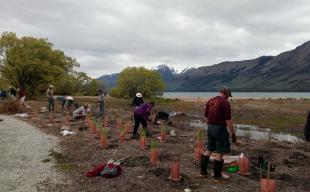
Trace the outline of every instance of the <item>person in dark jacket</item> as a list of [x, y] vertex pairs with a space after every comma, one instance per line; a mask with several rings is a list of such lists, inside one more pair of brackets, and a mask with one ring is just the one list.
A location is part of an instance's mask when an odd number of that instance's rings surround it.
[[143, 98], [141, 97], [143, 97], [141, 93], [137, 93], [134, 97], [133, 102], [132, 100], [132, 105], [135, 109], [140, 106], [140, 105], [144, 103]]
[[149, 102], [151, 103], [145, 103], [136, 108], [134, 112], [134, 115], [135, 123], [132, 138], [136, 138], [137, 137], [137, 133], [140, 123], [142, 124], [143, 128], [146, 132], [146, 133], [148, 137], [147, 122], [149, 120], [148, 117], [150, 115], [151, 111], [154, 106], [154, 102]]
[[310, 142], [310, 110], [308, 113], [307, 120], [304, 130], [304, 134], [306, 141]]
[[16, 98], [16, 89], [12, 86], [9, 87], [10, 91], [10, 96], [11, 100], [15, 100]]

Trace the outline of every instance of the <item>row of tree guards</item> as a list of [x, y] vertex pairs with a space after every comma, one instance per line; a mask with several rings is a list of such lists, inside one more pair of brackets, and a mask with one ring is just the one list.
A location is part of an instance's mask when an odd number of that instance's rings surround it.
[[[97, 134], [100, 138], [99, 147], [104, 149], [108, 147], [108, 141], [107, 141], [109, 121], [108, 117], [104, 117], [103, 123], [96, 119], [95, 117], [87, 116], [86, 118], [86, 122], [89, 128], [90, 134]], [[166, 134], [167, 128], [161, 125], [159, 141], [152, 139], [150, 142], [150, 163], [155, 166], [160, 163], [159, 155], [159, 142], [165, 142], [166, 142]], [[173, 181], [181, 181], [180, 166], [180, 154], [175, 154], [172, 159], [171, 168], [171, 172], [169, 178]], [[133, 125], [129, 122], [122, 124], [121, 120], [117, 120], [116, 127], [119, 131], [119, 143], [124, 145], [125, 141], [125, 136], [127, 133], [130, 134], [132, 133], [131, 127]], [[139, 141], [139, 149], [143, 150], [147, 149], [148, 142], [147, 137], [147, 131], [143, 129], [139, 133], [140, 136]]]
[[[105, 117], [102, 122], [94, 117], [88, 116], [86, 118], [86, 122], [89, 128], [90, 133], [95, 134], [100, 138], [99, 143], [99, 147], [103, 149], [108, 148], [108, 136], [109, 118]], [[275, 173], [272, 174], [271, 170], [271, 165], [272, 164], [268, 163], [268, 168], [260, 169], [261, 187], [261, 192], [275, 192], [276, 188]], [[180, 163], [181, 157], [180, 152], [172, 155], [169, 179], [176, 182], [181, 180], [180, 167]], [[196, 161], [200, 161], [201, 155], [205, 149], [204, 141], [205, 133], [205, 129], [197, 129], [196, 134], [196, 139], [194, 153], [194, 158]], [[129, 121], [123, 124], [121, 120], [117, 120], [116, 127], [119, 131], [119, 140], [120, 144], [125, 144], [125, 135], [132, 133], [131, 129], [132, 125]], [[160, 163], [159, 156], [159, 144], [157, 140], [153, 139], [150, 142], [150, 146], [151, 150], [150, 155], [150, 163], [155, 166]], [[249, 169], [249, 159], [242, 155], [239, 159], [239, 169], [237, 173], [244, 176], [248, 176], [250, 174]], [[139, 148], [143, 150], [147, 149], [148, 140], [147, 139], [147, 134], [146, 130], [140, 130]], [[167, 130], [165, 126], [161, 126], [160, 131], [160, 137], [158, 137], [159, 142], [166, 142], [166, 134]], [[64, 118], [64, 124], [70, 127], [70, 117], [67, 113]], [[54, 122], [52, 114], [49, 114], [49, 122]], [[35, 118], [39, 115], [35, 112], [31, 115]]]

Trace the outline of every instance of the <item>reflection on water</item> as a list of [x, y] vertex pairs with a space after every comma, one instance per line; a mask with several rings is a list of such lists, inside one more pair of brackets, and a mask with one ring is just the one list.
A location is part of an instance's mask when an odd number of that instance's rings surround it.
[[[235, 124], [236, 132], [237, 136], [242, 136], [250, 139], [259, 140], [275, 140], [282, 141], [295, 142], [299, 142], [303, 140], [299, 138], [290, 134], [278, 133], [272, 133], [272, 130], [268, 128], [264, 129], [256, 127], [258, 126], [237, 124], [236, 126]], [[207, 124], [200, 120], [193, 120], [189, 123], [191, 127], [199, 128], [203, 128], [207, 130]]]

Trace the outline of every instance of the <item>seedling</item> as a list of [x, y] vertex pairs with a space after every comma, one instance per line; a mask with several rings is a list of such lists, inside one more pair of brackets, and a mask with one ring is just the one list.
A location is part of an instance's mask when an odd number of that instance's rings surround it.
[[204, 131], [203, 129], [198, 129], [196, 133], [196, 140], [197, 138], [196, 144], [196, 148], [201, 149], [203, 149], [203, 145]]
[[108, 127], [109, 121], [109, 117], [107, 115], [104, 119], [104, 127]]
[[152, 139], [150, 143], [151, 150], [152, 149], [157, 149], [159, 145], [158, 141], [154, 139]]
[[101, 128], [100, 131], [101, 132], [100, 137], [100, 148], [107, 148], [108, 146], [107, 142], [108, 130], [107, 128]]
[[241, 175], [246, 176], [250, 175], [249, 168], [249, 162], [248, 158], [245, 157], [243, 153], [240, 155], [239, 162], [239, 171], [237, 173]]
[[125, 140], [125, 133], [126, 133], [124, 128], [121, 128], [120, 131], [120, 138], [119, 139], [121, 144], [124, 144]]
[[276, 190], [276, 184], [275, 175], [274, 178], [271, 178], [271, 166], [270, 162], [268, 163], [267, 178], [263, 178], [262, 175], [262, 168], [260, 168], [260, 175], [261, 191], [264, 192], [275, 192]]
[[158, 144], [157, 140], [151, 140], [151, 145], [150, 143], [151, 147], [150, 159], [150, 163], [154, 165], [155, 165], [159, 163], [159, 153]]
[[175, 182], [177, 182], [181, 180], [182, 178], [180, 174], [180, 161], [178, 158], [176, 159], [175, 160], [171, 162], [171, 169], [169, 179]]
[[125, 127], [127, 133], [131, 133], [131, 124], [128, 120], [128, 122], [126, 122]]
[[146, 129], [142, 129], [140, 132], [140, 149], [146, 149], [147, 141], [147, 136], [146, 138], [147, 134], [147, 130]]
[[160, 131], [160, 142], [165, 142], [166, 140], [166, 131], [167, 131], [166, 127], [162, 125]]
[[94, 132], [98, 134], [98, 136], [101, 136], [102, 132], [101, 131], [103, 127], [99, 120], [97, 120], [95, 121], [96, 129], [95, 127]]

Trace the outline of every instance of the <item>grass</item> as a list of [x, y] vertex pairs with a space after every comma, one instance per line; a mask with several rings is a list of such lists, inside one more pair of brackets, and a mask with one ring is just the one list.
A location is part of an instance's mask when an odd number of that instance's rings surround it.
[[[262, 128], [270, 128], [274, 132], [284, 132], [293, 134], [299, 136], [303, 135], [302, 131], [306, 120], [306, 115], [310, 108], [310, 100], [300, 99], [301, 100], [289, 99], [263, 99], [259, 100], [251, 99], [234, 99], [230, 100], [233, 119], [236, 124], [244, 124], [255, 125]], [[159, 98], [158, 100], [155, 100], [155, 110], [170, 112], [172, 111], [183, 112], [190, 115], [193, 114], [198, 114], [199, 118], [203, 118], [204, 110], [206, 102], [201, 101], [197, 102], [197, 101], [192, 102]], [[132, 115], [131, 99], [107, 98], [104, 106], [108, 109], [114, 109], [109, 112], [110, 121], [116, 120], [122, 114], [127, 114], [125, 120], [130, 119]], [[96, 98], [81, 97], [76, 100], [81, 104], [92, 104], [93, 108], [97, 105]], [[174, 118], [183, 121], [188, 121], [194, 118], [187, 115], [187, 117], [182, 119]], [[46, 101], [36, 101], [42, 106], [46, 106]], [[146, 102], [150, 100], [146, 100]]]
[[[69, 160], [62, 154], [61, 153], [56, 151], [53, 149], [52, 148], [49, 152], [49, 156], [54, 158], [56, 160], [56, 164], [55, 166], [59, 171], [68, 172], [73, 171], [76, 167], [76, 165], [68, 163]], [[41, 162], [47, 162], [51, 161], [50, 159], [46, 159]]]
[[232, 102], [233, 117], [236, 123], [245, 124], [255, 125], [259, 127], [266, 127], [270, 128], [274, 132], [284, 132], [296, 134], [297, 132], [301, 132], [306, 121], [306, 116], [307, 112], [310, 108], [310, 102], [307, 100], [239, 100]]

